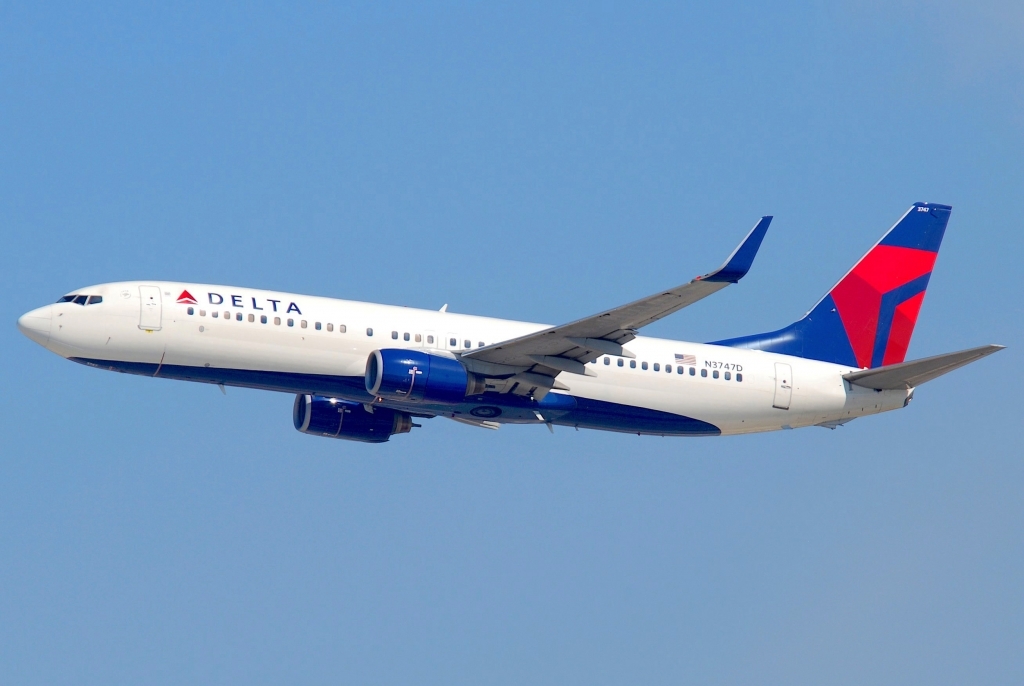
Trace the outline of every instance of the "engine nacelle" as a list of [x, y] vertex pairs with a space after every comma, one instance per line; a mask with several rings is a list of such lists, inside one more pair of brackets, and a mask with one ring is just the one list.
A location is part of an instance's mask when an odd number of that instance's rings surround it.
[[382, 407], [374, 407], [371, 413], [360, 403], [322, 396], [301, 394], [296, 396], [293, 408], [293, 422], [296, 429], [302, 433], [370, 443], [382, 443], [388, 441], [391, 435], [409, 432], [414, 425], [409, 414]]
[[365, 374], [365, 385], [367, 392], [376, 397], [403, 402], [459, 402], [469, 395], [484, 393], [485, 383], [483, 378], [469, 372], [461, 362], [452, 358], [434, 355], [419, 350], [383, 349], [371, 353], [367, 362]]

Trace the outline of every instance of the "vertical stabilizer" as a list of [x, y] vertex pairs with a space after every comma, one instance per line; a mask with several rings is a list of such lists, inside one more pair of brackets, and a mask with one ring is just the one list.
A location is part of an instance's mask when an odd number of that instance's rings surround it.
[[915, 203], [885, 235], [802, 319], [778, 331], [713, 342], [718, 345], [762, 350], [862, 368], [872, 368], [904, 361], [952, 207], [933, 203]]

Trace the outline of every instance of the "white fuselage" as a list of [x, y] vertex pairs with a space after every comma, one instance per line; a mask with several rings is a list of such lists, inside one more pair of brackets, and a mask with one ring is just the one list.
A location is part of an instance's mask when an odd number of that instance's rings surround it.
[[[60, 356], [95, 366], [150, 375], [302, 393], [336, 395], [363, 402], [368, 398], [361, 385], [369, 353], [381, 348], [414, 348], [448, 356], [548, 328], [540, 324], [226, 286], [149, 281], [112, 283], [81, 289], [75, 293], [103, 297], [99, 304], [58, 303], [30, 312], [19, 323], [29, 336]], [[639, 336], [625, 347], [636, 359], [604, 356], [586, 366], [593, 376], [563, 373], [557, 379], [569, 389], [552, 391], [583, 399], [689, 417], [712, 425], [726, 435], [836, 423], [905, 406], [911, 391], [875, 391], [848, 384], [842, 377], [849, 367], [772, 353]], [[496, 421], [548, 421], [602, 428], [597, 422], [543, 418], [534, 413], [507, 414]], [[459, 417], [468, 407], [429, 407], [424, 413]], [[185, 291], [196, 303], [178, 302]], [[495, 392], [489, 403], [501, 404], [501, 394]], [[348, 380], [345, 386], [334, 384], [335, 379]]]

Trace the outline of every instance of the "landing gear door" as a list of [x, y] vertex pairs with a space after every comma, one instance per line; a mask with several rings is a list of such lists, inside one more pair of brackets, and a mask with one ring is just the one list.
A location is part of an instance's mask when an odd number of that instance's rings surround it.
[[140, 315], [139, 328], [143, 330], [152, 331], [160, 330], [162, 326], [162, 299], [161, 288], [154, 286], [144, 286], [139, 286], [140, 300]]
[[775, 390], [774, 394], [773, 407], [779, 409], [786, 410], [790, 409], [793, 383], [791, 365], [783, 363], [775, 363]]

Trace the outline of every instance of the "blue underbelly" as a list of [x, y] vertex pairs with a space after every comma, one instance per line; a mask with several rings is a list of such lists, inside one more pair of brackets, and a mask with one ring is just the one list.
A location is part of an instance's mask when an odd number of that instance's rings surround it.
[[[663, 435], [714, 436], [722, 433], [719, 428], [707, 422], [673, 413], [552, 392], [539, 402], [516, 395], [490, 393], [474, 396], [459, 404], [411, 404], [387, 403], [383, 405], [419, 415], [455, 415], [471, 419], [512, 423], [536, 423], [543, 421], [558, 425], [620, 432]], [[366, 393], [363, 376], [351, 377], [284, 372], [126, 362], [83, 358], [69, 358], [76, 362], [101, 369], [160, 378], [218, 384], [289, 393], [306, 393], [339, 397], [360, 402], [373, 402], [373, 397]]]

